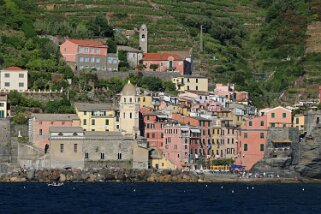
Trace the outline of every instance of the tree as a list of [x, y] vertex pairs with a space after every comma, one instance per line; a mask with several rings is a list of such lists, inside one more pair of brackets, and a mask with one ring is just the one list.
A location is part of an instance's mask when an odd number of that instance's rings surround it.
[[14, 115], [13, 120], [14, 124], [27, 124], [28, 120], [28, 118], [26, 114], [22, 112], [18, 112], [18, 113]]
[[159, 65], [157, 64], [151, 64], [150, 66], [150, 70], [151, 68], [154, 72], [155, 71], [158, 69]]

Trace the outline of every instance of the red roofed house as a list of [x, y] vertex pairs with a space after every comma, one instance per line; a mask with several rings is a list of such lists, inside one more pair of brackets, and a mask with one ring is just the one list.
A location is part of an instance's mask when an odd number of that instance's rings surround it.
[[[178, 72], [181, 74], [191, 74], [191, 69], [190, 62], [189, 62], [181, 57], [177, 54], [163, 53], [144, 53], [143, 56], [143, 63], [145, 67], [146, 71], [170, 72]], [[156, 68], [153, 69], [153, 65], [157, 65]]]
[[67, 39], [64, 43], [60, 45], [60, 54], [64, 57], [65, 61], [74, 66], [75, 70], [91, 69], [95, 69], [98, 71], [103, 70], [103, 71], [107, 70], [112, 71], [118, 71], [118, 57], [113, 54], [108, 54], [108, 47], [105, 43], [92, 40], [85, 40]]
[[0, 87], [1, 89], [10, 91], [13, 90], [20, 91], [24, 91], [28, 90], [28, 71], [19, 67], [9, 67], [1, 70], [0, 71]]

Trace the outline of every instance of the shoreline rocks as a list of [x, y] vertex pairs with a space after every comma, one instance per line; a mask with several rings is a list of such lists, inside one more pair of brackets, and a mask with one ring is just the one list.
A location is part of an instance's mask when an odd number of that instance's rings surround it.
[[198, 174], [194, 172], [184, 171], [172, 171], [168, 170], [160, 171], [153, 170], [115, 169], [94, 169], [81, 171], [79, 170], [73, 170], [46, 169], [42, 170], [29, 170], [22, 172], [13, 172], [9, 174], [4, 174], [0, 176], [0, 182], [45, 182], [49, 183], [54, 181], [59, 182], [147, 182], [154, 183], [158, 182], [163, 183], [179, 183], [188, 182], [199, 183], [203, 182], [232, 183], [291, 183], [314, 182], [321, 182], [321, 180], [291, 178], [279, 178], [271, 179], [273, 178], [257, 179], [247, 179], [235, 177], [221, 177], [208, 175]]

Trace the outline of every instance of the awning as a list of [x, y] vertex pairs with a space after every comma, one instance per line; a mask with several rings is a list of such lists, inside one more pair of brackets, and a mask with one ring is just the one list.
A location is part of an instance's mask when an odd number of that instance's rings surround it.
[[196, 133], [201, 133], [199, 129], [191, 129], [191, 132]]
[[246, 167], [242, 165], [241, 165], [231, 164], [230, 167], [232, 169], [241, 169]]
[[166, 115], [156, 115], [156, 117], [161, 118], [168, 118], [168, 116]]
[[272, 140], [272, 143], [292, 143], [292, 141], [288, 140]]

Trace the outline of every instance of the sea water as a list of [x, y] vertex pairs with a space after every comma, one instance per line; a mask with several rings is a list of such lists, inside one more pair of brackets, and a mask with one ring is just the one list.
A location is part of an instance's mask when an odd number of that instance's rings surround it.
[[0, 183], [0, 213], [22, 213], [26, 214], [35, 213], [149, 213], [251, 213], [259, 214], [266, 213], [288, 213], [293, 214], [300, 213], [321, 213], [321, 184], [246, 184], [190, 183], [66, 183], [60, 187], [48, 187], [46, 183]]

